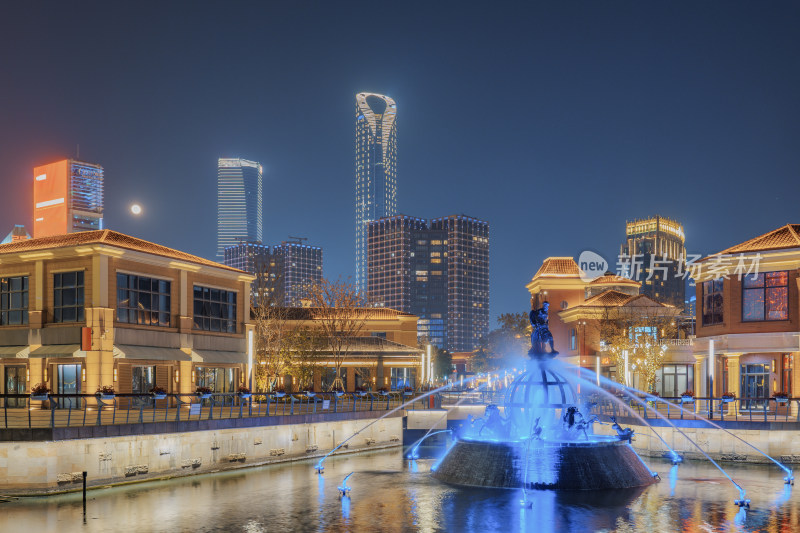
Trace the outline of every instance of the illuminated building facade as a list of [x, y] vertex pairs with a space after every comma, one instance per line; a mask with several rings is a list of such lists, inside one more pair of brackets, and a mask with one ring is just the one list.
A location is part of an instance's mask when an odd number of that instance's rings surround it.
[[396, 214], [397, 182], [397, 154], [396, 105], [394, 100], [386, 96], [372, 93], [358, 93], [356, 97], [356, 137], [355, 142], [356, 208], [356, 286], [362, 294], [366, 294], [367, 286], [367, 246], [368, 224], [372, 221]]
[[392, 308], [418, 316], [418, 339], [452, 351], [470, 351], [476, 347], [480, 338], [489, 332], [489, 252], [488, 223], [467, 216], [451, 216], [428, 221], [414, 217], [398, 215], [371, 222], [368, 227], [368, 302], [372, 305]]
[[322, 282], [323, 269], [322, 248], [295, 242], [283, 242], [279, 245], [273, 246], [272, 255], [277, 271], [277, 284], [276, 289], [278, 300], [286, 306], [302, 306], [302, 300], [306, 298], [308, 286]]
[[682, 276], [686, 255], [684, 230], [681, 224], [671, 219], [657, 216], [647, 219], [635, 220], [626, 224], [627, 241], [620, 248], [621, 260], [627, 263], [629, 267], [626, 276], [642, 283], [641, 293], [655, 300], [681, 308], [684, 308], [685, 282]]
[[34, 168], [34, 215], [33, 234], [34, 238], [103, 229], [103, 189], [104, 175], [103, 168], [99, 165], [68, 159]]
[[306, 296], [307, 286], [321, 282], [323, 273], [322, 248], [295, 242], [283, 242], [272, 247], [256, 242], [242, 242], [225, 249], [224, 264], [253, 274], [256, 278], [252, 285], [252, 297], [256, 304], [264, 298], [276, 305], [289, 307], [302, 305], [302, 301]]
[[218, 195], [217, 199], [218, 223], [217, 256], [221, 261], [225, 256], [225, 248], [235, 245], [240, 241], [262, 241], [262, 206], [263, 200], [262, 167], [260, 163], [238, 158], [219, 158], [218, 163]]

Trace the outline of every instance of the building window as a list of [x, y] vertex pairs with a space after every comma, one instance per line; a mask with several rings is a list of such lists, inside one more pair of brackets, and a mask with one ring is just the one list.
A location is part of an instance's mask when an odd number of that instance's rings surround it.
[[723, 279], [717, 279], [703, 282], [703, 313], [702, 322], [704, 326], [708, 325], [721, 324], [724, 318], [723, 311]]
[[133, 394], [147, 394], [156, 386], [155, 375], [155, 366], [134, 366], [132, 369], [132, 388], [131, 390]]
[[693, 365], [663, 365], [656, 373], [656, 390], [662, 397], [673, 398], [680, 396], [684, 392], [688, 390], [694, 390], [694, 369]]
[[199, 286], [194, 286], [194, 329], [208, 331], [236, 333], [237, 299], [236, 292]]
[[214, 393], [228, 393], [235, 392], [235, 368], [213, 367], [196, 367], [195, 372], [196, 380], [196, 387], [207, 387]]
[[170, 327], [170, 298], [171, 282], [141, 276], [117, 273], [117, 321], [125, 323], [162, 326]]
[[768, 402], [769, 392], [769, 384], [771, 368], [771, 364], [767, 363], [760, 363], [756, 364], [742, 364], [740, 368], [740, 377], [741, 409], [762, 409]]
[[747, 276], [743, 279], [742, 290], [742, 321], [757, 321], [784, 320], [788, 319], [788, 271], [781, 272], [773, 272], [761, 273], [754, 276]]
[[53, 321], [57, 323], [66, 322], [80, 322], [84, 321], [84, 271], [78, 271], [74, 272], [54, 273], [53, 290], [54, 296]]
[[28, 324], [28, 276], [15, 276], [17, 277], [0, 278], [0, 325], [24, 325]]

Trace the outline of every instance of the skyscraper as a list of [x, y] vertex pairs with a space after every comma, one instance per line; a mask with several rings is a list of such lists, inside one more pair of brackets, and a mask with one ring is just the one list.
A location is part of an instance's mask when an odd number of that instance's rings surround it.
[[626, 276], [641, 283], [641, 293], [655, 300], [673, 305], [679, 308], [684, 308], [685, 281], [680, 274], [684, 267], [683, 263], [686, 258], [684, 231], [681, 224], [676, 221], [660, 216], [655, 216], [647, 219], [637, 220], [626, 223], [626, 242], [620, 247], [620, 260], [627, 268]]
[[397, 156], [396, 105], [394, 100], [386, 96], [372, 93], [358, 93], [356, 97], [356, 128], [355, 151], [356, 197], [355, 207], [356, 231], [356, 287], [362, 294], [366, 294], [367, 286], [367, 223], [383, 217], [392, 216], [396, 214], [397, 181]]
[[302, 301], [307, 295], [307, 289], [310, 285], [321, 282], [323, 273], [322, 251], [320, 247], [306, 245], [301, 242], [284, 242], [271, 248], [258, 242], [241, 242], [225, 249], [224, 263], [228, 266], [240, 269], [255, 275], [257, 279], [250, 285], [254, 302], [258, 303], [260, 296], [269, 297], [275, 304], [285, 306], [302, 306]]
[[218, 198], [217, 202], [218, 222], [217, 256], [220, 261], [225, 258], [225, 248], [236, 244], [240, 241], [262, 241], [262, 200], [263, 196], [262, 167], [260, 163], [238, 158], [219, 158], [218, 163]]
[[103, 187], [104, 175], [103, 168], [99, 165], [68, 159], [34, 168], [34, 215], [33, 234], [34, 238], [84, 231], [103, 229]]
[[445, 217], [428, 221], [414, 217], [399, 215], [372, 221], [368, 227], [368, 301], [373, 305], [388, 307], [418, 315], [418, 339], [454, 351], [472, 351], [482, 336], [488, 334], [489, 318], [489, 246], [488, 223], [461, 215]]

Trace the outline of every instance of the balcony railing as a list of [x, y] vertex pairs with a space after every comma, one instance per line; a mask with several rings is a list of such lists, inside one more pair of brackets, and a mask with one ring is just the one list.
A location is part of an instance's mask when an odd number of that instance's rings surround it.
[[[0, 429], [27, 428], [57, 428], [206, 420], [253, 418], [275, 416], [366, 411], [388, 411], [413, 399], [415, 395], [407, 395], [397, 390], [387, 393], [316, 393], [312, 396], [304, 393], [287, 394], [282, 396], [272, 393], [254, 393], [246, 397], [236, 393], [214, 393], [207, 397], [196, 394], [171, 394], [159, 397], [148, 394], [118, 394], [106, 398], [93, 394], [50, 394], [44, 399], [25, 394], [1, 394]], [[417, 401], [418, 407], [427, 407], [427, 402]]]
[[[704, 418], [715, 421], [760, 422], [800, 422], [800, 398], [756, 398], [752, 397], [734, 398], [712, 397], [657, 397], [646, 395], [639, 398], [641, 402], [632, 399], [626, 395], [620, 395], [619, 402], [597, 397], [592, 412], [603, 415], [631, 416], [631, 409], [643, 418], [650, 420], [666, 419], [673, 420], [700, 420]], [[622, 407], [620, 401], [627, 407]]]

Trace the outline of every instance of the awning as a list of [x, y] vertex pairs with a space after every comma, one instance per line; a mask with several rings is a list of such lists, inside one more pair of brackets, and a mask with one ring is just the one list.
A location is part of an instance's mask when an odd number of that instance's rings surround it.
[[192, 361], [191, 355], [184, 352], [178, 348], [130, 345], [121, 345], [119, 344], [114, 346], [114, 358], [143, 359], [165, 361], [169, 361], [173, 360], [180, 361]]
[[[198, 362], [208, 363], [245, 364], [247, 363], [247, 354], [243, 352], [220, 351], [212, 350], [193, 350], [194, 360]], [[197, 360], [199, 356], [200, 361]]]
[[81, 350], [81, 346], [78, 344], [71, 344], [69, 345], [43, 345], [33, 350], [29, 354], [29, 358], [63, 357], [85, 357], [86, 353]]
[[17, 358], [18, 354], [27, 348], [27, 346], [0, 346], [0, 358]]

